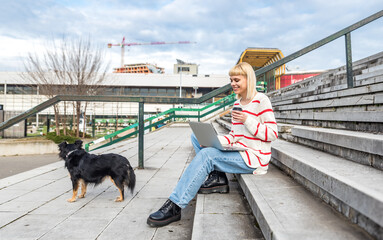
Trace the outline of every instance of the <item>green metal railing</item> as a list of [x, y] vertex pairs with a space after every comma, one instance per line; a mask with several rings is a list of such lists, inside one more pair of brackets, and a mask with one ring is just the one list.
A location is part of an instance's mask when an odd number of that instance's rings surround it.
[[[176, 118], [182, 118], [186, 119], [197, 118], [199, 122], [200, 119], [205, 117], [225, 107], [230, 106], [234, 103], [236, 99], [234, 93], [215, 102], [205, 106], [201, 108], [172, 108], [166, 111], [160, 113], [154, 116], [148, 118], [144, 120], [144, 123], [149, 122], [150, 124], [144, 127], [144, 130], [151, 129], [151, 128], [169, 121], [175, 121]], [[140, 130], [135, 130], [123, 136], [118, 136], [124, 133], [133, 129], [137, 129], [139, 127], [139, 123], [135, 123], [127, 127], [93, 141], [85, 144], [85, 150], [90, 151], [105, 147], [116, 143], [126, 139], [137, 135]], [[102, 142], [107, 142], [92, 149], [89, 148]], [[190, 112], [195, 114], [177, 114], [177, 112]]]
[[204, 95], [199, 98], [180, 98], [158, 97], [143, 97], [121, 96], [94, 96], [72, 95], [58, 95], [34, 107], [23, 113], [1, 123], [0, 124], [0, 131], [8, 128], [26, 119], [31, 116], [36, 114], [62, 101], [75, 101], [98, 102], [136, 102], [139, 104], [138, 123], [138, 142], [139, 168], [144, 168], [144, 103], [167, 104], [200, 104], [208, 100], [221, 94], [227, 94], [227, 92], [231, 91], [230, 83], [218, 89], [216, 89]]
[[383, 16], [383, 10], [378, 12], [341, 30], [306, 47], [285, 57], [278, 61], [274, 63], [259, 69], [255, 72], [258, 79], [266, 79], [266, 73], [275, 69], [297, 58], [302, 56], [335, 40], [341, 37], [345, 36], [345, 52], [346, 62], [347, 80], [347, 84], [348, 88], [352, 88], [354, 85], [353, 81], [352, 64], [352, 59], [351, 36], [351, 32], [365, 25], [378, 19]]

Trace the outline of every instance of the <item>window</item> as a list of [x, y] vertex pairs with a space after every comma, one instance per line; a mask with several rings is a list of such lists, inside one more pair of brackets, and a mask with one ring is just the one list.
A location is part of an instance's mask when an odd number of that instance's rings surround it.
[[105, 88], [103, 95], [113, 95], [113, 88], [107, 88], [109, 87]]
[[167, 91], [167, 96], [176, 96], [176, 93], [175, 89], [168, 88]]
[[147, 88], [141, 88], [140, 91], [140, 95], [145, 96], [149, 95], [149, 89]]
[[23, 86], [23, 90], [24, 94], [28, 94], [32, 95], [33, 94], [37, 94], [37, 86]]
[[114, 87], [113, 90], [113, 95], [122, 95], [123, 91], [124, 90], [119, 87]]
[[21, 88], [17, 85], [7, 85], [7, 94], [22, 94], [22, 88]]
[[[15, 85], [9, 84], [11, 85], [7, 85], [7, 94], [37, 94], [37, 88], [36, 86], [24, 85]], [[4, 93], [4, 85], [1, 85], [0, 90], [1, 93]]]
[[0, 85], [0, 94], [4, 94], [4, 87], [5, 89], [4, 85]]
[[138, 88], [131, 88], [131, 94], [134, 95], [139, 95], [139, 93], [140, 89]]
[[178, 73], [182, 71], [183, 72], [190, 72], [190, 67], [178, 67]]
[[132, 93], [130, 88], [129, 87], [125, 87], [124, 90], [124, 95], [131, 95]]
[[166, 96], [166, 89], [164, 88], [159, 88], [158, 91], [158, 96]]
[[157, 96], [157, 89], [156, 88], [153, 88], [149, 89], [149, 96]]
[[[182, 93], [181, 97], [185, 97], [186, 95], [186, 91], [183, 87], [182, 92]], [[180, 91], [178, 88], [176, 91], [176, 96], [179, 97]]]

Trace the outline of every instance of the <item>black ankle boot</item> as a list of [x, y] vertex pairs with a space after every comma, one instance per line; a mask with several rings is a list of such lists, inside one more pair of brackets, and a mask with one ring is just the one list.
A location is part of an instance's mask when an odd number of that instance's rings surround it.
[[217, 171], [212, 171], [209, 175], [207, 179], [201, 186], [198, 192], [199, 193], [203, 194], [216, 193], [229, 193], [229, 189], [228, 180], [225, 173]]
[[167, 225], [171, 223], [172, 222], [179, 221], [181, 218], [181, 208], [170, 200], [168, 199], [164, 204], [158, 211], [151, 214], [147, 220], [147, 224], [151, 226], [152, 227], [159, 227]]

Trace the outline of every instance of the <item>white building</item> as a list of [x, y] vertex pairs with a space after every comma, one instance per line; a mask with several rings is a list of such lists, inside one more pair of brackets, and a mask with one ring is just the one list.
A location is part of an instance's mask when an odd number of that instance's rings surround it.
[[[199, 97], [230, 82], [228, 75], [182, 75], [182, 79], [179, 74], [137, 74], [111, 73], [106, 75], [106, 79], [102, 85], [102, 95], [146, 96], [179, 97], [181, 85], [182, 97]], [[37, 85], [27, 81], [17, 72], [0, 72], [0, 105], [3, 105], [4, 111], [13, 111], [24, 112], [47, 100], [47, 98], [39, 89]], [[138, 112], [138, 103], [112, 103], [92, 102], [88, 104], [86, 111], [87, 116], [91, 116], [101, 118], [115, 117], [116, 115], [124, 117], [137, 116]], [[145, 114], [152, 114], [168, 110], [173, 105], [157, 104], [145, 104], [144, 108]], [[52, 107], [42, 111], [39, 115], [48, 115], [53, 116], [54, 112]], [[67, 112], [71, 112], [70, 108]]]
[[198, 75], [198, 65], [194, 63], [187, 63], [181, 60], [177, 59], [177, 64], [174, 64], [174, 68], [173, 73], [176, 74], [185, 74]]

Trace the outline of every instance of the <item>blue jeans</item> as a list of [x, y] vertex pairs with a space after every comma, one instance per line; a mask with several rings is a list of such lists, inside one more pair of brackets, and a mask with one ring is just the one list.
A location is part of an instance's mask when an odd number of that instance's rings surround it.
[[174, 203], [184, 209], [194, 197], [210, 172], [214, 170], [229, 173], [244, 173], [249, 174], [256, 170], [247, 166], [239, 152], [236, 151], [224, 152], [212, 147], [201, 148], [199, 143], [194, 134], [191, 137], [194, 150], [195, 148], [196, 155], [183, 174], [169, 198]]

